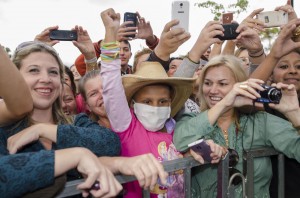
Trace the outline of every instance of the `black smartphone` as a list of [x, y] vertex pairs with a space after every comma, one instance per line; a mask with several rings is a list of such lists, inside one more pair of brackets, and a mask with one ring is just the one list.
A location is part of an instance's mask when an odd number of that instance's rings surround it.
[[201, 140], [198, 140], [189, 144], [188, 145], [189, 148], [203, 157], [204, 161], [209, 162], [213, 161], [212, 160], [211, 156], [210, 155], [212, 152], [210, 146], [208, 145], [204, 139], [199, 139]]
[[75, 40], [77, 40], [77, 33], [76, 31], [66, 30], [54, 30], [52, 31], [51, 31], [49, 36], [51, 40], [70, 41]]
[[[133, 23], [131, 24], [129, 24], [125, 27], [136, 27], [137, 25], [137, 15], [136, 13], [126, 12], [124, 14], [124, 22], [128, 21], [132, 21]], [[128, 35], [127, 37], [133, 38], [135, 37], [134, 33], [133, 35]]]
[[222, 25], [224, 29], [224, 36], [220, 36], [220, 35], [215, 36], [215, 38], [219, 38], [221, 40], [232, 40], [236, 39], [236, 37], [240, 34], [236, 32], [237, 27], [238, 29], [239, 24], [235, 23], [231, 23], [229, 24], [224, 24]]

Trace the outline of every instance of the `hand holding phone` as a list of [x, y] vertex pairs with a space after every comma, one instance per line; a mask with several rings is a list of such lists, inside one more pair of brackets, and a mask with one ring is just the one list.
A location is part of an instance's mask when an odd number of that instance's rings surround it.
[[[136, 13], [126, 12], [124, 14], [124, 22], [128, 21], [132, 21], [132, 23], [125, 26], [128, 27], [137, 27], [137, 15]], [[126, 37], [134, 38], [135, 36], [135, 34], [131, 34], [133, 35], [127, 35]]]
[[211, 162], [212, 160], [211, 156], [210, 155], [212, 152], [210, 146], [211, 145], [208, 145], [204, 139], [199, 139], [201, 140], [198, 140], [189, 144], [188, 143], [188, 147], [198, 154], [201, 155], [206, 162]]
[[179, 20], [179, 24], [173, 27], [174, 28], [178, 27], [179, 28], [184, 28], [186, 32], [188, 32], [189, 26], [189, 1], [173, 1], [172, 6], [172, 20], [176, 19]]
[[77, 33], [76, 31], [66, 30], [51, 30], [49, 36], [51, 40], [53, 40], [68, 41], [77, 40]]
[[224, 29], [224, 36], [219, 35], [215, 36], [215, 38], [219, 38], [221, 40], [232, 40], [236, 39], [236, 37], [240, 34], [236, 32], [237, 27], [238, 29], [239, 24], [235, 23], [231, 23], [229, 24], [224, 24], [222, 25]]
[[257, 19], [263, 22], [264, 22], [265, 27], [269, 28], [270, 27], [279, 27], [283, 25], [288, 23], [288, 13], [285, 12], [280, 10], [281, 11], [272, 11], [262, 12], [258, 14], [257, 15]]

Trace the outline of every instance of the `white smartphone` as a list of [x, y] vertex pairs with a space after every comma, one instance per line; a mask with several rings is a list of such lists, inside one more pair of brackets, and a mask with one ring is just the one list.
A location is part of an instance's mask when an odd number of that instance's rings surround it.
[[269, 28], [270, 27], [279, 27], [283, 25], [288, 23], [288, 13], [287, 13], [283, 11], [268, 11], [266, 12], [262, 12], [258, 14], [257, 15], [257, 19], [264, 22], [264, 25]]
[[188, 147], [194, 151], [195, 152], [202, 156], [205, 161], [210, 162], [211, 162], [212, 159], [210, 155], [212, 151], [211, 150], [210, 146], [208, 145], [204, 139], [199, 139], [201, 140], [198, 140], [189, 144], [188, 143]]
[[180, 28], [184, 28], [187, 33], [189, 29], [189, 1], [173, 1], [172, 6], [172, 20], [176, 19], [179, 20], [179, 24], [173, 27], [174, 28], [178, 27]]

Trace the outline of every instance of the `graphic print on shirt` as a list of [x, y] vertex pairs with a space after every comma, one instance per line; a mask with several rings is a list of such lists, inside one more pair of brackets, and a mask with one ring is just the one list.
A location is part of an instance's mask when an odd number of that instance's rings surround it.
[[[165, 186], [161, 185], [160, 181], [158, 179], [158, 184], [155, 185], [155, 187], [151, 193], [159, 195], [156, 197], [161, 198], [180, 198], [184, 197], [184, 181], [183, 170], [173, 172], [169, 173], [169, 175], [167, 179], [167, 185]], [[166, 143], [167, 142], [163, 141], [158, 144], [158, 152], [159, 156], [158, 159], [160, 162], [173, 160], [176, 159], [184, 157], [176, 150], [176, 149], [173, 143], [169, 145], [169, 148]]]

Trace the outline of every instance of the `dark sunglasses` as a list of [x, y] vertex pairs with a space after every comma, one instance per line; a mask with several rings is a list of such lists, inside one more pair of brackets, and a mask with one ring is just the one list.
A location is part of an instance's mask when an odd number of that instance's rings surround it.
[[[229, 178], [230, 178], [236, 173], [240, 173], [241, 175], [241, 172], [235, 168], [234, 167], [238, 164], [239, 158], [239, 156], [236, 150], [228, 148], [230, 149], [228, 149], [229, 159]], [[240, 177], [235, 177], [232, 182], [233, 185], [238, 185], [242, 182], [242, 178]]]

